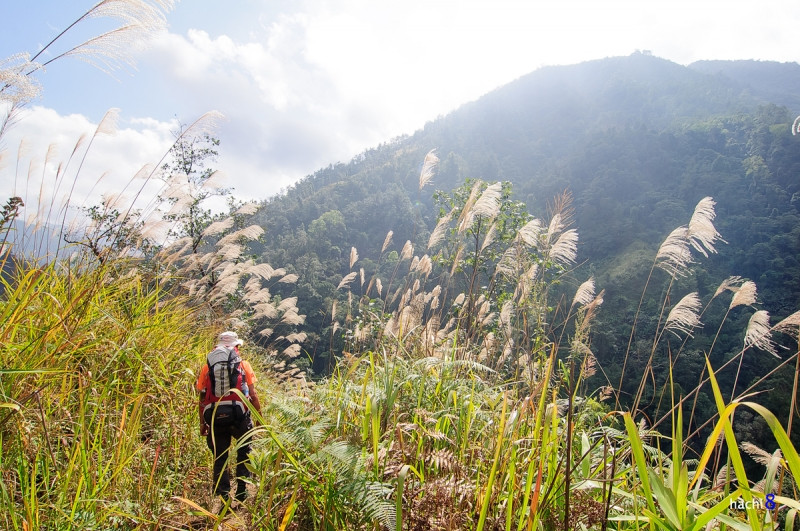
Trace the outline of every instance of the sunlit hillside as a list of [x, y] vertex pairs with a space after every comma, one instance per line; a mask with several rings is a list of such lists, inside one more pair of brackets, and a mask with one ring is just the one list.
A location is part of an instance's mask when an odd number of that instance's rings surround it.
[[[227, 140], [216, 136], [214, 112], [180, 128], [160, 161], [149, 161], [128, 185], [136, 192], [157, 184], [161, 192], [142, 206], [108, 195], [95, 205], [71, 205], [73, 185], [86, 179], [80, 161], [95, 148], [94, 137], [113, 133], [113, 112], [62, 161], [43, 160], [44, 168], [55, 167], [60, 194], [2, 198], [0, 235], [0, 528], [12, 530], [246, 529], [251, 530], [469, 530], [799, 529], [798, 383], [800, 379], [800, 140], [795, 134], [797, 65], [714, 63], [681, 66], [641, 52], [630, 56], [539, 70], [403, 137], [311, 174], [280, 196], [243, 203], [216, 180], [215, 159]], [[255, 372], [262, 410], [249, 412], [255, 426], [235, 441], [231, 455], [249, 444], [248, 477], [236, 501], [212, 496], [212, 457], [199, 425], [196, 377], [222, 330], [236, 330]], [[7, 111], [0, 141], [20, 106], [29, 103], [41, 65], [20, 56], [0, 69], [0, 102]], [[123, 21], [153, 22], [166, 6], [143, 4], [156, 11], [126, 10]], [[118, 53], [91, 42], [75, 53]], [[214, 201], [228, 205], [223, 213], [208, 207]]]

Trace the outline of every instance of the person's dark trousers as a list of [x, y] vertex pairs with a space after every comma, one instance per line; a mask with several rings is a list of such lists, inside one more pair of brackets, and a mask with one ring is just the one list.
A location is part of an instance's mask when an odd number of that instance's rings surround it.
[[[207, 437], [207, 445], [214, 455], [213, 474], [213, 491], [215, 496], [221, 496], [227, 500], [230, 496], [230, 477], [227, 465], [229, 450], [233, 439], [239, 439], [253, 427], [249, 415], [237, 424], [229, 426], [213, 426]], [[236, 501], [245, 501], [247, 495], [245, 479], [251, 475], [246, 465], [250, 451], [250, 442], [240, 445], [237, 450], [236, 473], [237, 484]]]

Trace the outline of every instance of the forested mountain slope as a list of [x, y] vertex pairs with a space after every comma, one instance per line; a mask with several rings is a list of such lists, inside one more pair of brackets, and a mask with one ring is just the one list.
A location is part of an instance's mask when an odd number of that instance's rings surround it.
[[800, 84], [800, 66], [796, 63], [783, 63], [768, 61], [743, 60], [737, 61], [700, 61], [690, 64], [689, 68], [696, 71], [717, 76], [730, 81], [734, 87], [766, 102], [784, 105], [792, 109], [800, 108], [800, 95], [796, 89]]
[[[438, 213], [431, 198], [435, 189], [450, 191], [469, 178], [512, 182], [514, 195], [534, 216], [546, 218], [548, 203], [565, 190], [572, 194], [575, 226], [580, 234], [575, 286], [592, 274], [607, 294], [600, 325], [595, 327], [594, 351], [613, 383], [630, 330], [630, 324], [657, 248], [672, 229], [687, 222], [697, 201], [709, 195], [717, 202], [717, 228], [727, 242], [690, 277], [681, 280], [686, 290], [712, 294], [723, 277], [735, 274], [757, 282], [760, 304], [779, 319], [800, 307], [800, 141], [789, 129], [799, 108], [788, 91], [799, 72], [796, 64], [705, 63], [685, 67], [640, 52], [631, 56], [538, 70], [426, 125], [413, 136], [397, 139], [363, 153], [352, 161], [329, 166], [302, 180], [283, 195], [267, 200], [255, 217], [266, 229], [266, 242], [254, 251], [269, 263], [290, 264], [300, 276], [296, 291], [310, 334], [306, 347], [318, 372], [327, 367], [330, 349], [337, 355], [337, 344], [330, 340], [330, 310], [338, 282], [348, 273], [350, 247], [356, 247], [368, 280], [378, 267], [376, 262], [388, 230], [394, 231], [391, 249], [398, 252], [408, 239], [422, 256]], [[721, 358], [740, 348], [747, 316], [732, 315], [715, 351]], [[434, 148], [441, 160], [433, 183], [420, 191], [417, 185], [421, 161]], [[681, 367], [695, 379], [703, 358], [699, 350]], [[752, 377], [769, 369], [772, 359], [745, 368]], [[773, 86], [776, 104], [767, 102]]]

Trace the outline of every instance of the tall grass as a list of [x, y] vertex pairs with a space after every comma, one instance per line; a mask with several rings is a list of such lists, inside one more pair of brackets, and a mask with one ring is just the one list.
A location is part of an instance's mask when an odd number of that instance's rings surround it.
[[2, 321], [0, 325], [0, 402], [6, 406], [0, 418], [0, 442], [2, 449], [1, 521], [4, 529], [98, 529], [119, 526], [166, 524], [180, 514], [171, 497], [192, 489], [185, 479], [198, 476], [202, 447], [186, 437], [196, 425], [196, 411], [188, 396], [187, 367], [193, 366], [211, 331], [197, 326], [191, 309], [179, 298], [165, 299], [159, 285], [119, 263], [97, 268], [79, 264], [52, 263], [42, 266], [16, 263], [14, 273], [3, 278]]
[[[366, 279], [355, 247], [349, 255], [349, 272], [338, 285], [340, 299], [328, 301], [334, 326], [330, 342], [344, 351], [331, 376], [312, 387], [283, 388], [260, 375], [264, 408], [247, 440], [253, 445], [251, 498], [230, 518], [210, 511], [209, 454], [197, 432], [192, 373], [220, 325], [251, 331], [253, 338], [275, 338], [265, 356], [297, 358], [303, 321], [293, 297], [275, 298], [269, 288], [297, 280], [284, 270], [248, 260], [245, 246], [263, 230], [246, 222], [255, 209], [249, 204], [213, 219], [186, 239], [153, 241], [148, 224], [181, 218], [153, 203], [138, 211], [106, 199], [85, 231], [72, 232], [75, 254], [50, 253], [41, 235], [16, 232], [13, 224], [28, 198], [10, 198], [0, 224], [3, 245], [0, 310], [0, 523], [6, 529], [185, 529], [189, 528], [290, 529], [464, 529], [516, 531], [571, 529], [793, 529], [799, 509], [800, 457], [777, 418], [737, 389], [721, 390], [716, 374], [754, 349], [770, 349], [774, 331], [798, 338], [798, 313], [772, 327], [763, 310], [754, 311], [740, 354], [716, 369], [709, 361], [694, 390], [679, 397], [670, 372], [658, 398], [668, 403], [668, 412], [653, 424], [640, 411], [645, 398], [657, 396], [655, 359], [670, 334], [680, 337], [680, 348], [670, 350], [670, 371], [706, 313], [698, 294], [674, 295], [696, 259], [715, 252], [714, 201], [702, 198], [688, 224], [670, 233], [656, 253], [642, 301], [662, 270], [666, 275], [643, 371], [632, 378], [626, 368], [640, 330], [641, 302], [632, 326], [621, 379], [594, 391], [586, 382], [602, 368], [592, 350], [592, 325], [603, 299], [592, 278], [579, 283], [574, 277], [578, 240], [567, 193], [554, 201], [546, 220], [535, 219], [511, 198], [509, 184], [472, 181], [451, 193], [437, 195], [442, 214], [422, 253], [409, 241], [397, 249], [395, 263], [388, 263], [391, 233], [380, 250], [382, 274]], [[709, 386], [717, 409], [698, 459], [689, 459], [684, 404]], [[35, 61], [22, 58], [5, 69], [0, 94], [14, 109], [34, 92]], [[734, 412], [745, 406], [765, 420], [779, 447], [763, 451], [735, 439]], [[729, 308], [755, 304], [755, 287], [749, 281], [728, 279], [704, 308], [724, 293], [733, 293]], [[138, 7], [127, 14], [154, 22], [159, 18], [146, 2], [101, 2], [92, 10]], [[166, 175], [163, 190], [170, 208], [183, 206], [179, 175]], [[760, 478], [749, 477], [742, 451], [758, 456], [765, 468]], [[61, 220], [68, 206], [39, 205], [40, 221]], [[429, 152], [420, 175], [420, 189], [432, 180], [437, 158]], [[631, 377], [636, 390], [632, 404], [623, 411], [619, 392]], [[800, 368], [797, 351], [782, 364], [795, 363], [795, 389]], [[85, 156], [78, 141], [73, 156]], [[89, 42], [73, 52], [94, 50]], [[145, 181], [159, 178], [150, 169]]]
[[[309, 388], [284, 389], [262, 377], [269, 398], [255, 430], [245, 438], [253, 445], [251, 498], [232, 518], [209, 511], [208, 453], [197, 433], [191, 374], [222, 320], [257, 323], [261, 317], [294, 322], [293, 302], [273, 301], [262, 281], [282, 281], [286, 272], [238, 258], [247, 238], [256, 235], [243, 218], [220, 219], [207, 228], [208, 244], [189, 252], [180, 240], [164, 246], [155, 262], [121, 248], [101, 259], [88, 246], [78, 246], [72, 259], [46, 261], [5, 258], [0, 327], [0, 419], [2, 524], [9, 529], [148, 529], [228, 526], [253, 529], [653, 529], [698, 529], [716, 525], [736, 529], [792, 528], [797, 511], [798, 454], [773, 415], [734, 392], [734, 400], [725, 403], [710, 362], [697, 386], [710, 385], [719, 411], [699, 461], [688, 459], [683, 407], [688, 397], [676, 396], [669, 377], [670, 431], [656, 433], [636, 408], [622, 411], [610, 407], [608, 389], [587, 389], [588, 378], [602, 368], [591, 350], [591, 329], [603, 297], [592, 278], [579, 284], [570, 298], [554, 288], [570, 282], [577, 232], [568, 226], [568, 202], [558, 199], [547, 222], [508, 214], [504, 234], [497, 224], [509, 201], [498, 186], [478, 182], [465, 191], [463, 204], [442, 217], [452, 224], [444, 246], [420, 257], [405, 243], [386, 283], [357, 271], [358, 250], [349, 253], [350, 272], [339, 285], [343, 312], [333, 311], [346, 352], [330, 377]], [[749, 478], [733, 427], [733, 411], [743, 405], [765, 418], [780, 448], [765, 452], [763, 477]], [[665, 297], [638, 397], [652, 368], [653, 354], [668, 333], [681, 335], [682, 348], [700, 322], [702, 303], [693, 293], [670, 306]], [[798, 337], [797, 313], [777, 325], [748, 328], [742, 352], [767, 344], [775, 330]], [[747, 283], [728, 281], [719, 293], [740, 294]], [[769, 500], [781, 505], [775, 512], [759, 508]], [[711, 466], [717, 459], [727, 464], [719, 475]], [[234, 292], [253, 309], [232, 303]], [[13, 236], [10, 223], [3, 223], [4, 238]], [[209, 268], [194, 276], [198, 264]], [[736, 301], [754, 299], [745, 292]]]
[[[268, 505], [252, 509], [275, 513], [271, 524], [262, 520], [262, 528], [335, 529], [328, 520], [319, 518], [314, 507], [323, 506], [346, 528], [443, 529], [769, 529], [779, 524], [791, 530], [798, 510], [796, 474], [790, 468], [798, 453], [773, 415], [756, 404], [741, 402], [743, 394], [734, 392], [734, 401], [724, 402], [710, 362], [695, 392], [710, 384], [719, 413], [699, 461], [688, 458], [683, 405], [688, 397], [677, 395], [670, 374], [665, 389], [669, 408], [667, 433], [655, 431], [637, 408], [654, 374], [653, 359], [668, 335], [679, 335], [682, 350], [699, 328], [704, 303], [692, 292], [671, 305], [669, 293], [677, 276], [690, 274], [693, 253], [710, 254], [720, 236], [713, 227], [713, 200], [702, 199], [688, 225], [673, 233], [656, 256], [654, 269], [664, 269], [669, 276], [650, 353], [632, 409], [611, 409], [609, 387], [588, 391], [585, 381], [601, 367], [591, 351], [591, 323], [603, 300], [591, 279], [578, 286], [570, 304], [548, 302], [554, 283], [568, 281], [576, 235], [564, 222], [567, 203], [558, 200], [550, 221], [521, 219], [499, 249], [490, 250], [503, 203], [497, 186], [477, 182], [464, 189], [461, 203], [447, 207], [430, 240], [441, 243], [450, 224], [449, 246], [439, 254], [416, 256], [409, 241], [398, 252], [399, 261], [387, 269], [388, 282], [376, 277], [355, 285], [358, 251], [350, 252], [350, 272], [340, 283], [346, 315], [341, 326], [346, 353], [331, 376], [307, 392], [306, 426], [319, 426], [326, 444], [340, 443], [356, 468], [338, 476], [338, 457], [326, 456], [322, 475], [372, 481], [382, 496], [371, 505], [359, 498], [338, 499], [335, 493], [319, 485], [301, 488], [305, 455], [315, 449], [278, 444], [278, 433], [292, 433], [299, 424], [296, 418], [268, 417], [265, 425], [270, 437], [257, 440], [257, 452], [269, 459], [261, 470], [260, 484], [295, 486], [284, 490], [282, 502], [271, 496]], [[775, 452], [766, 452], [764, 476], [748, 478], [740, 445], [756, 452], [733, 435], [733, 410], [744, 404], [763, 417], [779, 444]], [[778, 326], [746, 330], [743, 353], [777, 330], [797, 334], [797, 313]], [[730, 291], [738, 299], [730, 305], [753, 304], [742, 280], [727, 283], [713, 298]], [[730, 474], [714, 474], [712, 456], [724, 456]], [[769, 500], [780, 500], [775, 511], [764, 508]], [[672, 350], [671, 367], [682, 352]], [[716, 434], [726, 434], [721, 447]], [[388, 235], [381, 256], [392, 240]], [[332, 303], [334, 319], [339, 303]]]

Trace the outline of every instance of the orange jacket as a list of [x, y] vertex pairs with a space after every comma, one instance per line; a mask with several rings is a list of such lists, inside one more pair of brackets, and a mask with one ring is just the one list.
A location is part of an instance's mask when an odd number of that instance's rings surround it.
[[[245, 360], [241, 360], [241, 367], [244, 373], [246, 382], [249, 388], [253, 388], [257, 380], [253, 370], [249, 362]], [[207, 389], [208, 373], [209, 367], [205, 363], [201, 368], [195, 386], [198, 392]]]

